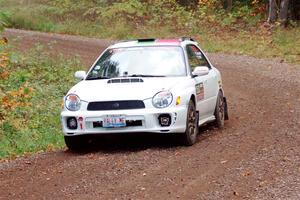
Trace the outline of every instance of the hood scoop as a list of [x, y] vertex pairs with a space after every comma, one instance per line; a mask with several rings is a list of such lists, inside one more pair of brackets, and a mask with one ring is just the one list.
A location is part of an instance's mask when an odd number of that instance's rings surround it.
[[139, 78], [121, 78], [119, 79], [112, 79], [107, 81], [108, 84], [115, 83], [135, 83], [144, 82], [143, 79]]

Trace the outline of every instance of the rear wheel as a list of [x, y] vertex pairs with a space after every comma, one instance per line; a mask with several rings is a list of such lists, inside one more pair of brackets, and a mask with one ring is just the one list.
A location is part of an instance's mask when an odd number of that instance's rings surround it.
[[191, 99], [188, 106], [187, 118], [186, 125], [186, 130], [184, 134], [183, 135], [183, 141], [185, 145], [190, 146], [196, 143], [197, 139], [198, 129], [198, 121], [197, 117], [196, 108], [194, 103]]
[[219, 92], [216, 104], [214, 115], [216, 119], [215, 124], [215, 126], [219, 128], [223, 128], [224, 127], [225, 113], [225, 104], [223, 96], [223, 94], [220, 90]]
[[73, 151], [80, 150], [84, 149], [87, 145], [88, 143], [88, 138], [84, 135], [82, 136], [64, 136], [65, 143], [69, 150]]

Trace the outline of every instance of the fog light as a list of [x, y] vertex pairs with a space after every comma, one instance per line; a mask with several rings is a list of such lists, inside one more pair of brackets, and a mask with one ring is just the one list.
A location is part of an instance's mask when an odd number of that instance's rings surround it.
[[77, 121], [75, 117], [69, 117], [67, 120], [67, 127], [72, 130], [73, 130], [77, 129], [77, 125], [78, 127], [77, 122]]
[[172, 122], [171, 117], [169, 114], [161, 114], [160, 116], [159, 114], [158, 121], [159, 119], [159, 124], [163, 127], [167, 127], [171, 125], [171, 120]]

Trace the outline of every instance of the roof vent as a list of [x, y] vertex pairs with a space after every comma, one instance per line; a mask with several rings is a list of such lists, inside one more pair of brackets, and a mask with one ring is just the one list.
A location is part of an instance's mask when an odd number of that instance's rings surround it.
[[189, 37], [182, 37], [181, 36], [180, 41], [187, 41], [185, 40], [191, 41], [195, 41], [193, 38]]
[[155, 42], [155, 39], [153, 38], [147, 38], [143, 39], [138, 39], [138, 42]]
[[141, 38], [143, 39], [132, 39], [122, 40], [115, 42], [115, 44], [119, 43], [128, 42], [138, 41], [139, 42], [154, 42], [157, 40], [153, 38], [143, 38], [145, 39]]

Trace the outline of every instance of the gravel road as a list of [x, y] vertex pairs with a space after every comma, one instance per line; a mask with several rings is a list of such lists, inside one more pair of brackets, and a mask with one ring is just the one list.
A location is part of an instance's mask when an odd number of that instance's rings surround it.
[[[218, 130], [209, 125], [202, 127], [198, 139], [198, 143], [191, 147], [185, 147], [178, 145], [175, 137], [163, 135], [123, 135], [106, 138], [99, 138], [99, 146], [87, 151], [79, 153], [74, 153], [64, 150], [48, 153], [42, 153], [0, 164], [0, 199], [206, 199], [287, 199], [300, 200], [300, 66], [295, 66], [283, 63], [279, 59], [267, 60], [244, 56], [217, 54], [210, 54], [211, 61], [220, 69], [223, 76], [224, 86], [229, 103], [230, 119], [223, 130]], [[78, 55], [87, 67], [110, 42], [105, 40], [90, 39], [81, 37], [8, 29], [4, 34], [17, 45], [18, 50], [25, 51], [37, 42], [46, 45], [51, 43], [49, 50], [55, 53], [59, 52], [68, 56]]]

